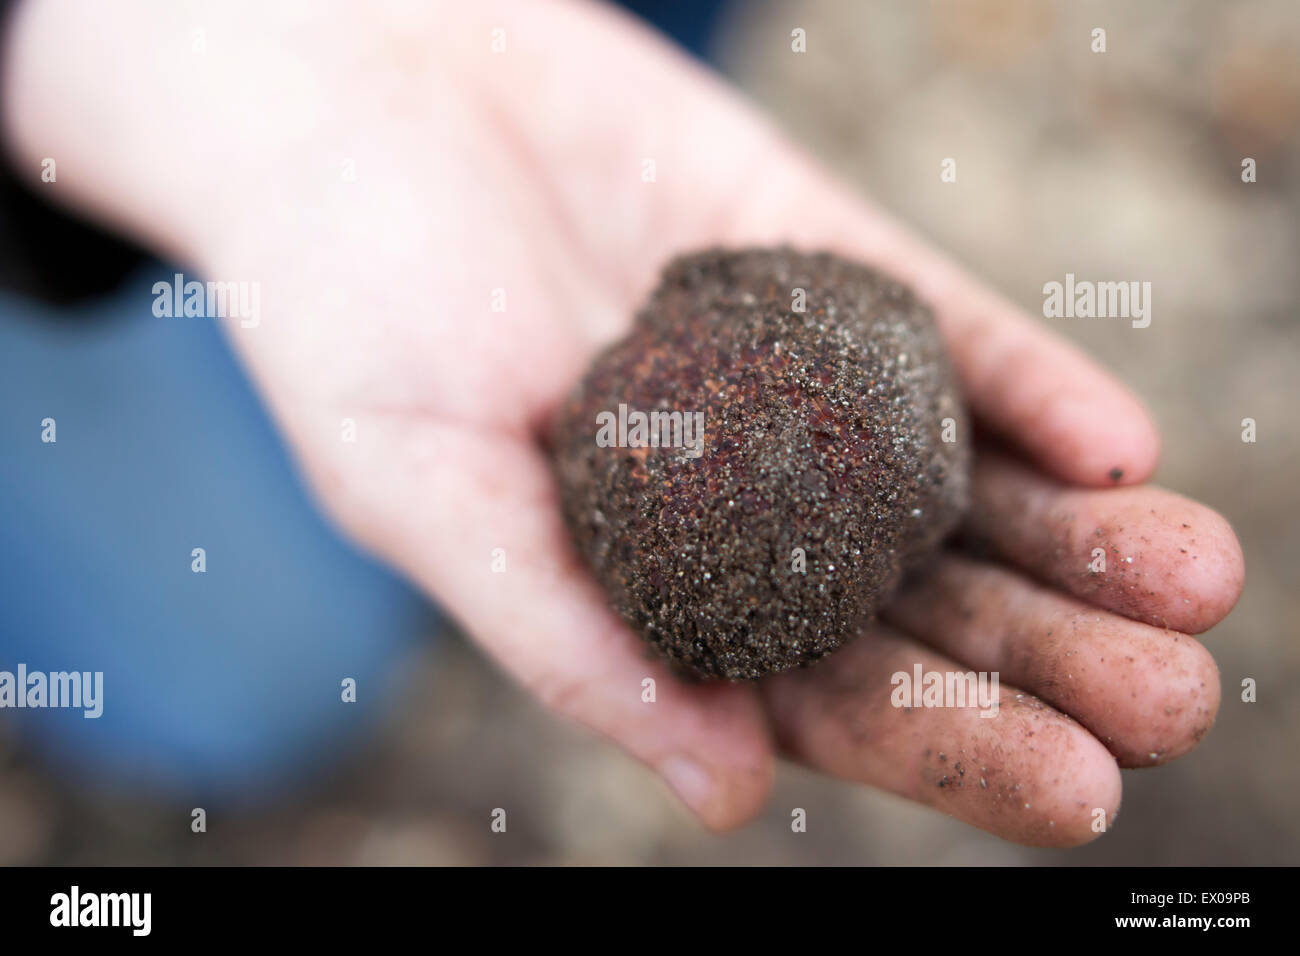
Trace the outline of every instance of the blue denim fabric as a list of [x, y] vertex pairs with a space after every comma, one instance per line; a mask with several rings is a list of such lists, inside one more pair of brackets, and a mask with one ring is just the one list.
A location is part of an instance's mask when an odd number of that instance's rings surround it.
[[[213, 798], [265, 794], [325, 766], [392, 703], [406, 656], [430, 633], [431, 611], [410, 588], [345, 544], [313, 508], [276, 434], [212, 318], [155, 318], [151, 285], [175, 271], [156, 262], [133, 276], [115, 296], [85, 309], [84, 321], [68, 321], [29, 301], [0, 297], [0, 670], [103, 671], [104, 715], [92, 720], [73, 710], [0, 710], [41, 755], [76, 772], [132, 782], [155, 791], [198, 789]], [[340, 683], [348, 676], [358, 681], [358, 703], [343, 703]], [[193, 548], [206, 550], [206, 573], [191, 571]], [[56, 443], [40, 440], [46, 417], [56, 420]]]

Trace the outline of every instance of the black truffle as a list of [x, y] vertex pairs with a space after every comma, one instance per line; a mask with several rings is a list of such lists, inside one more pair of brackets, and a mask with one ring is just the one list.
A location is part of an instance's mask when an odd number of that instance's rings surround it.
[[702, 252], [673, 260], [627, 337], [602, 352], [555, 419], [552, 441], [564, 512], [578, 549], [626, 622], [681, 668], [701, 676], [752, 678], [818, 660], [861, 631], [897, 586], [904, 570], [933, 549], [958, 521], [968, 497], [968, 426], [933, 316], [905, 287], [868, 267], [828, 254], [804, 254], [781, 248]]

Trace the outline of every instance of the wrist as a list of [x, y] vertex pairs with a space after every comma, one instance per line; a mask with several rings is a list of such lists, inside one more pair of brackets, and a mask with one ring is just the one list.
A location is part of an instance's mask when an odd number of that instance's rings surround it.
[[21, 0], [8, 26], [0, 87], [4, 100], [0, 118], [3, 143], [19, 176], [52, 201], [66, 205], [171, 257], [207, 269], [253, 221], [248, 207], [273, 195], [280, 182], [292, 182], [303, 157], [328, 152], [312, 144], [322, 128], [336, 124], [335, 110], [350, 108], [335, 95], [348, 30], [335, 20], [315, 19], [235, 1], [204, 11], [165, 0], [126, 0], [111, 5], [80, 0]]

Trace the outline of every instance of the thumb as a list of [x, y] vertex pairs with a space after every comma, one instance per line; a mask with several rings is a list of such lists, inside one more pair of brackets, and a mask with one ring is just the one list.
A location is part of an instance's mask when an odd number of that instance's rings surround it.
[[399, 427], [424, 430], [419, 438], [376, 435], [388, 450], [437, 447], [438, 455], [386, 465], [378, 477], [390, 486], [366, 495], [369, 528], [356, 530], [430, 594], [486, 649], [499, 665], [551, 709], [601, 733], [656, 771], [687, 806], [712, 828], [723, 829], [742, 824], [758, 811], [770, 790], [774, 759], [759, 701], [751, 688], [724, 684], [689, 684], [677, 679], [611, 611], [593, 579], [579, 563], [560, 517], [557, 489], [542, 454], [528, 442], [457, 426], [403, 421]]

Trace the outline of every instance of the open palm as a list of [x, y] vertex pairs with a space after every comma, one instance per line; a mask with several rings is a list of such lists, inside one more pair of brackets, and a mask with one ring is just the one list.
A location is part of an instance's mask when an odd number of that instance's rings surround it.
[[[1191, 638], [1227, 613], [1241, 588], [1242, 558], [1230, 528], [1208, 509], [1141, 483], [1155, 467], [1158, 440], [1143, 408], [1087, 361], [818, 170], [717, 81], [629, 22], [597, 6], [477, 4], [450, 33], [435, 14], [386, 33], [362, 98], [345, 82], [331, 87], [314, 136], [287, 146], [261, 198], [198, 258], [212, 276], [263, 276], [265, 316], [259, 328], [230, 330], [325, 506], [357, 538], [430, 592], [504, 667], [550, 707], [604, 733], [661, 773], [690, 807], [715, 828], [740, 824], [764, 804], [778, 752], [835, 776], [886, 788], [1018, 842], [1069, 845], [1092, 839], [1120, 804], [1119, 767], [1157, 764], [1188, 751], [1213, 723], [1220, 693], [1213, 659]], [[681, 683], [617, 620], [569, 544], [540, 438], [550, 414], [599, 348], [623, 334], [661, 264], [678, 251], [781, 242], [845, 253], [902, 278], [936, 309], [981, 435], [967, 540], [979, 543], [978, 558], [954, 551], [888, 608], [880, 625], [819, 666], [746, 685]], [[972, 709], [901, 709], [891, 705], [892, 673], [924, 671], [1000, 671], [1002, 708], [993, 720]], [[342, 148], [354, 177], [318, 172]], [[505, 52], [491, 51], [492, 29], [504, 28]], [[657, 681], [654, 703], [642, 699], [645, 678]], [[1109, 570], [1088, 570], [1099, 547]]]

